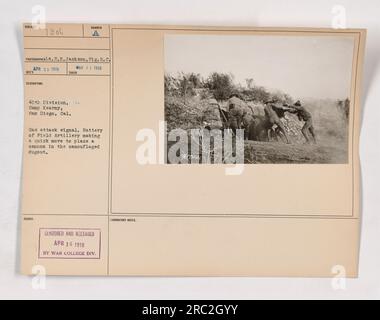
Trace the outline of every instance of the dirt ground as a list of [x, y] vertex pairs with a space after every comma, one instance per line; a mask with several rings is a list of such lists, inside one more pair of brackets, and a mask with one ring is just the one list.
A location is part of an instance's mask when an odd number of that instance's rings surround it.
[[[244, 141], [244, 163], [249, 164], [338, 164], [347, 163], [347, 148], [346, 144], [339, 143], [335, 144], [288, 144], [281, 142], [270, 142]], [[195, 160], [197, 164], [202, 162], [200, 154], [188, 154], [188, 161]], [[167, 145], [168, 151], [174, 143], [168, 141]]]
[[276, 142], [267, 142], [245, 141], [245, 163], [280, 163], [284, 164], [291, 163], [304, 163], [309, 164], [318, 163], [322, 164], [331, 163], [347, 163], [347, 152], [345, 148], [324, 145], [294, 144], [287, 144]]

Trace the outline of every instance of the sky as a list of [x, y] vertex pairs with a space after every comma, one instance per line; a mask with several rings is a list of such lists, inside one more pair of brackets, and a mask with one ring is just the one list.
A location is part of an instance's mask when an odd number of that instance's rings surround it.
[[330, 35], [324, 36], [292, 36], [270, 35], [172, 35], [165, 35], [165, 72], [174, 75], [179, 72], [191, 72], [198, 73], [205, 77], [214, 72], [232, 73], [236, 83], [246, 84], [245, 78], [253, 78], [254, 85], [262, 86], [270, 90], [280, 90], [291, 95], [295, 99], [306, 98], [329, 99], [344, 99], [350, 96], [352, 66], [353, 62], [354, 38], [349, 36], [339, 37]]

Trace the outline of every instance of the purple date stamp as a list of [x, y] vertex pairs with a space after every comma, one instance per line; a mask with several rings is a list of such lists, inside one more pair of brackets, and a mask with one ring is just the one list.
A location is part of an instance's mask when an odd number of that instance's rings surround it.
[[40, 228], [39, 230], [38, 259], [100, 259], [101, 255], [101, 230], [94, 228]]

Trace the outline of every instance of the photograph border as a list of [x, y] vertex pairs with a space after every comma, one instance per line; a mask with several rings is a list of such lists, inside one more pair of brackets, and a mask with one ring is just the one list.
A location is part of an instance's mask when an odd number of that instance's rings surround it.
[[[111, 30], [110, 39], [112, 56], [111, 61], [112, 74], [111, 81], [111, 99], [110, 118], [111, 124], [110, 128], [109, 173], [109, 211], [110, 215], [125, 216], [151, 217], [200, 218], [284, 218], [290, 218], [303, 219], [307, 218], [322, 219], [348, 219], [355, 220], [359, 219], [359, 212], [360, 186], [357, 186], [355, 191], [355, 181], [360, 180], [359, 171], [359, 160], [358, 150], [359, 134], [359, 128], [355, 128], [355, 121], [360, 121], [354, 116], [360, 109], [360, 88], [358, 85], [362, 77], [366, 33], [366, 29], [342, 29], [320, 28], [313, 28], [261, 27], [249, 27], [193, 26], [141, 25], [115, 26], [111, 25]], [[353, 102], [350, 107], [349, 126], [349, 138], [351, 134], [350, 147], [347, 152], [351, 153], [351, 157], [348, 157], [348, 163], [339, 165], [347, 165], [351, 166], [352, 174], [352, 207], [350, 215], [338, 215], [334, 214], [318, 215], [307, 214], [303, 215], [289, 214], [276, 214], [258, 213], [236, 214], [232, 213], [220, 214], [205, 214], [177, 213], [173, 214], [160, 212], [144, 213], [137, 213], [115, 212], [111, 209], [113, 200], [112, 196], [113, 136], [113, 111], [114, 77], [114, 63], [113, 38], [114, 30], [159, 31], [168, 31], [201, 32], [224, 32], [262, 35], [269, 34], [276, 35], [276, 34], [297, 36], [297, 33], [306, 34], [340, 36], [346, 34], [354, 36], [354, 50], [351, 80], [351, 89], [350, 96]], [[297, 164], [300, 165], [314, 165], [312, 164]]]

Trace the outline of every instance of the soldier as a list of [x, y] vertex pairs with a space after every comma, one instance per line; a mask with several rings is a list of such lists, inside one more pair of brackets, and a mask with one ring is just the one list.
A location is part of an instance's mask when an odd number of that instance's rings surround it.
[[292, 106], [289, 107], [293, 110], [288, 111], [297, 115], [299, 120], [305, 122], [303, 128], [301, 129], [302, 133], [305, 138], [307, 143], [311, 143], [310, 142], [309, 134], [310, 134], [312, 138], [314, 143], [316, 143], [316, 137], [314, 128], [312, 120], [312, 116], [310, 112], [309, 112], [302, 106], [300, 101], [299, 100]]
[[223, 124], [220, 115], [220, 108], [219, 104], [216, 99], [209, 99], [208, 104], [208, 105], [203, 113], [202, 118], [203, 123], [206, 129], [210, 130], [215, 129], [223, 129]]
[[236, 130], [241, 128], [242, 121], [244, 116], [244, 100], [243, 102], [240, 98], [239, 99], [237, 94], [232, 94], [229, 99], [227, 105], [228, 105], [229, 119], [229, 125], [232, 130], [234, 134], [236, 134]]
[[280, 112], [280, 116], [277, 112], [283, 108], [278, 107], [275, 105], [277, 101], [275, 100], [270, 100], [265, 102], [265, 109], [264, 109], [267, 120], [268, 120], [271, 127], [267, 132], [268, 136], [268, 140], [269, 140], [269, 136], [274, 127], [276, 127], [275, 129], [275, 133], [282, 133], [286, 140], [286, 143], [290, 143], [286, 130], [280, 118], [284, 116], [284, 112], [288, 110], [284, 110]]
[[243, 112], [242, 123], [242, 127], [244, 130], [244, 139], [247, 140], [249, 139], [249, 132], [252, 122], [255, 120], [253, 115], [246, 111]]

